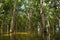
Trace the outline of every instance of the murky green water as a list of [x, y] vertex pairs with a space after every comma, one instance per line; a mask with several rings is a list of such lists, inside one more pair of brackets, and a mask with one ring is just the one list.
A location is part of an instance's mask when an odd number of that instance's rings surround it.
[[28, 35], [20, 35], [16, 34], [16, 35], [11, 36], [13, 37], [9, 36], [6, 36], [0, 35], [0, 40], [40, 40], [42, 39], [38, 36]]

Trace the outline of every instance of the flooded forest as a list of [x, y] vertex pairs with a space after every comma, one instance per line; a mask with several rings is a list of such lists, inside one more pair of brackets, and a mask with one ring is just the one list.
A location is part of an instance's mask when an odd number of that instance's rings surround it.
[[60, 40], [60, 0], [0, 0], [0, 40]]

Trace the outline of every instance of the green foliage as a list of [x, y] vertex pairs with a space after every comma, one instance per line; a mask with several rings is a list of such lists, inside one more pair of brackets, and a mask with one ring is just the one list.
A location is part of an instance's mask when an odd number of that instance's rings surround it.
[[[16, 9], [16, 14], [15, 15], [16, 16], [14, 21], [14, 26], [15, 26], [15, 28], [17, 28], [16, 30], [18, 30], [19, 31], [20, 30], [21, 31], [23, 29], [23, 32], [24, 30], [32, 30], [32, 31], [37, 31], [38, 26], [40, 27], [41, 26], [41, 16], [40, 16], [40, 0], [0, 0], [0, 26], [3, 22], [4, 21], [4, 17], [5, 17], [6, 24], [10, 26], [10, 23], [11, 23], [11, 17], [13, 12], [13, 8], [14, 8], [14, 1], [16, 1], [16, 7], [15, 8]], [[53, 27], [55, 27], [54, 30], [55, 30], [56, 27], [56, 25], [60, 25], [58, 24], [58, 21], [60, 17], [60, 5], [56, 4], [59, 2], [58, 0], [44, 0], [42, 7], [43, 13], [45, 17], [46, 25], [48, 24], [47, 21], [49, 21], [50, 22], [50, 27], [52, 28], [53, 31]], [[53, 35], [52, 31], [51, 31], [51, 35]], [[40, 25], [38, 25], [38, 22]], [[20, 28], [19, 30], [18, 28]], [[28, 18], [28, 17], [30, 17]], [[41, 27], [41, 28], [43, 28]], [[58, 2], [57, 1], [58, 1]], [[59, 4], [60, 4], [60, 3]], [[29, 15], [28, 14], [29, 14]], [[21, 30], [20, 29], [21, 29]]]

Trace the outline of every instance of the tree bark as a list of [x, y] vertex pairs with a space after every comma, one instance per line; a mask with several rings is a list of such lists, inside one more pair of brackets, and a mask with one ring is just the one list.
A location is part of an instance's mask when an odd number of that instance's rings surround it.
[[15, 2], [14, 0], [13, 11], [11, 19], [10, 30], [10, 32], [13, 32], [14, 28], [14, 23], [16, 12], [15, 13], [16, 9], [15, 11], [16, 4], [16, 0]]
[[50, 23], [48, 19], [47, 21], [48, 25], [47, 30], [47, 35], [48, 33], [47, 40], [50, 40]]
[[45, 24], [45, 17], [43, 13], [42, 4], [43, 6], [43, 0], [40, 0], [40, 13], [42, 25], [41, 29], [42, 27], [42, 33], [43, 37], [42, 35], [43, 39], [44, 40], [46, 40], [46, 36], [45, 35], [46, 31]]
[[16, 6], [16, 0], [14, 0], [13, 9], [11, 20], [10, 29], [10, 40], [14, 40], [13, 36], [14, 38], [14, 23], [16, 12], [16, 8], [15, 10]]

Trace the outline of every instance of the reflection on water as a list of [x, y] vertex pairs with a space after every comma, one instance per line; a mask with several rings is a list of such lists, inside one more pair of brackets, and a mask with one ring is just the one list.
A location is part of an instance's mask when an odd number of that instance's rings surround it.
[[0, 35], [0, 40], [9, 40], [9, 36]]
[[[38, 35], [32, 35], [30, 34], [31, 35], [19, 34], [11, 34], [13, 35], [7, 34], [2, 35], [4, 34], [1, 35], [0, 33], [0, 40], [40, 40], [40, 36], [39, 38]], [[6, 36], [7, 35], [9, 36]]]

